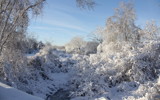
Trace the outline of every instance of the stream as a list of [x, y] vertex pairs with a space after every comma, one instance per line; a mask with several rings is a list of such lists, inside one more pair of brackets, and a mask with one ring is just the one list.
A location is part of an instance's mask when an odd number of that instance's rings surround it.
[[69, 91], [61, 89], [59, 89], [56, 93], [50, 96], [49, 97], [47, 100], [70, 100], [69, 93]]

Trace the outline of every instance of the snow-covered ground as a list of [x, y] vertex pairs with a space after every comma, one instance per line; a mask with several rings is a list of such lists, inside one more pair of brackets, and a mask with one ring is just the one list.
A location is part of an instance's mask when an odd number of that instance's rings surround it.
[[0, 82], [0, 100], [44, 100], [38, 97], [33, 96], [21, 91], [9, 86], [4, 84]]
[[[99, 48], [99, 53], [95, 54], [86, 55], [74, 54], [69, 54], [63, 51], [53, 49], [49, 47], [43, 49], [39, 52], [35, 54], [31, 55], [27, 55], [28, 61], [28, 71], [29, 73], [27, 78], [27, 82], [23, 82], [23, 84], [19, 84], [18, 89], [27, 92], [44, 99], [48, 97], [60, 98], [62, 97], [54, 97], [57, 96], [61, 96], [64, 92], [64, 90], [67, 95], [69, 93], [71, 100], [160, 100], [159, 95], [160, 97], [160, 57], [160, 47], [160, 43], [155, 41], [151, 41], [143, 44], [134, 46], [134, 44], [125, 43], [123, 44], [116, 43], [112, 44], [101, 44]], [[1, 94], [5, 97], [7, 93]], [[5, 88], [0, 89], [1, 92]], [[21, 100], [20, 98], [16, 100]], [[27, 100], [32, 100], [31, 98]]]

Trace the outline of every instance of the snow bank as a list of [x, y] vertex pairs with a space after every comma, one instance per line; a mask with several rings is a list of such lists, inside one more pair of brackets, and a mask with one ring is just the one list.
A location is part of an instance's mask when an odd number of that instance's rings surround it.
[[9, 86], [6, 85], [0, 82], [0, 100], [44, 100], [38, 97], [33, 96], [26, 93], [18, 90]]

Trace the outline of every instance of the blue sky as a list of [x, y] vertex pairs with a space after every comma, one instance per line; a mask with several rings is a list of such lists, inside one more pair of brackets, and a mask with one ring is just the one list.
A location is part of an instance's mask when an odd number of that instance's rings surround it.
[[[83, 10], [77, 7], [76, 4], [75, 0], [47, 0], [47, 2], [43, 10], [43, 14], [41, 15], [36, 18], [32, 18], [29, 25], [28, 32], [40, 41], [46, 42], [51, 42], [54, 44], [59, 45], [63, 45], [70, 41], [73, 37], [77, 36], [81, 36], [85, 38], [85, 39], [89, 39], [86, 37], [97, 28], [95, 27], [104, 26], [105, 26], [106, 19], [114, 14], [114, 8], [117, 8], [120, 2], [123, 1], [129, 1], [127, 0], [95, 0], [97, 4], [94, 8], [94, 10]], [[141, 27], [144, 25], [147, 20], [155, 20], [159, 25], [160, 21], [160, 0], [132, 0], [134, 3], [137, 16], [136, 24]]]

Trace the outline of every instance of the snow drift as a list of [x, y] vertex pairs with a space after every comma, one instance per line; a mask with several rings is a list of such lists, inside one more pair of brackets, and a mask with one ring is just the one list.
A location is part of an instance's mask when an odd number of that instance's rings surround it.
[[33, 96], [26, 93], [18, 90], [9, 86], [6, 85], [2, 83], [0, 83], [0, 100], [44, 100], [38, 97]]

